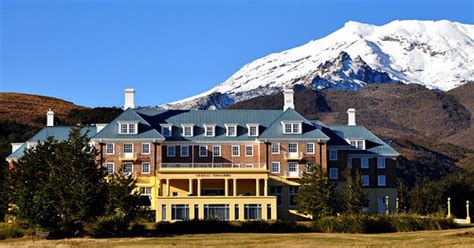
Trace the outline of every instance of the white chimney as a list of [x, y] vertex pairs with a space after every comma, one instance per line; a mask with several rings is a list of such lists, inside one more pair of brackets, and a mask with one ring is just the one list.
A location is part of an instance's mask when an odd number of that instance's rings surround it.
[[356, 124], [355, 114], [356, 110], [354, 108], [350, 108], [347, 110], [348, 118], [348, 125], [351, 126], [355, 126]]
[[47, 112], [47, 121], [46, 126], [54, 126], [54, 113], [50, 108]]
[[125, 89], [125, 97], [124, 110], [127, 110], [129, 108], [135, 108], [134, 100], [135, 90], [132, 88], [127, 88], [129, 89]]
[[289, 108], [294, 109], [294, 92], [292, 88], [285, 88], [283, 92], [284, 96], [284, 105], [283, 109], [284, 111], [288, 109]]

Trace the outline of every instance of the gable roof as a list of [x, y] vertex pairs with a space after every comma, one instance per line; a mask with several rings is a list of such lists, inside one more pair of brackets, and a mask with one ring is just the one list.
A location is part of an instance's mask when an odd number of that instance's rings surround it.
[[366, 150], [350, 150], [350, 154], [377, 154], [383, 156], [399, 156], [399, 153], [397, 152], [382, 140], [366, 128], [362, 126], [357, 125], [353, 126], [343, 125], [331, 125], [326, 126], [333, 131], [338, 135], [345, 140], [356, 139], [365, 140], [366, 144]]

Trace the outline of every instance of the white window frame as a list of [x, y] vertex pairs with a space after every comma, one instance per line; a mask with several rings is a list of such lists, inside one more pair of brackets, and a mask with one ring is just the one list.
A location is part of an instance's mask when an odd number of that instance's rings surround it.
[[[302, 122], [292, 121], [282, 121], [282, 125], [283, 133], [286, 134], [301, 134], [302, 132]], [[287, 125], [290, 125], [289, 128], [287, 128]]]
[[335, 180], [339, 179], [339, 171], [337, 167], [331, 167], [333, 168], [329, 168], [329, 179], [331, 179]]
[[[298, 153], [299, 151], [299, 144], [297, 143], [288, 143], [288, 153]], [[290, 145], [296, 145], [296, 151], [290, 151]]]
[[[113, 162], [107, 162], [106, 165], [106, 169], [108, 174], [114, 174], [115, 172], [115, 163]], [[108, 167], [110, 164], [112, 167], [112, 172], [109, 172]]]
[[338, 159], [338, 150], [336, 149], [329, 149], [329, 160], [332, 161], [337, 161]]
[[[140, 187], [140, 195], [145, 196], [151, 196], [152, 194], [152, 187]], [[149, 189], [149, 193], [147, 192], [148, 190], [146, 189]], [[143, 193], [142, 191], [143, 191], [145, 192]], [[143, 190], [141, 189], [145, 189]]]
[[[297, 162], [288, 162], [288, 172], [296, 172], [298, 175], [299, 171], [299, 163]], [[295, 170], [293, 171], [290, 170], [291, 166], [290, 168], [290, 165], [295, 165]]]
[[[105, 154], [110, 155], [116, 154], [115, 153], [115, 144], [113, 143], [106, 143], [106, 147], [105, 151], [106, 150]], [[111, 145], [112, 147], [112, 151], [110, 154], [108, 151], [108, 146]]]
[[[368, 175], [361, 175], [362, 186], [366, 187], [370, 186], [370, 176]], [[367, 180], [364, 180], [365, 177]]]
[[[240, 145], [232, 145], [231, 148], [231, 156], [234, 157], [239, 157], [240, 155]], [[234, 150], [235, 146], [237, 149], [237, 154], [234, 154]]]
[[[208, 157], [208, 149], [207, 145], [200, 145], [199, 148], [199, 157]], [[202, 151], [202, 148], [205, 148], [205, 154], [202, 153], [203, 149]]]
[[[386, 175], [378, 175], [377, 178], [377, 186], [382, 186], [380, 187], [385, 186], [386, 186]], [[382, 179], [383, 177], [383, 184], [382, 182], [381, 178]]]
[[[142, 148], [141, 146], [142, 150], [142, 154], [151, 154], [151, 144], [149, 143], [142, 143]], [[145, 145], [148, 145], [148, 152], [144, 152], [145, 149], [144, 148]]]
[[[161, 130], [164, 137], [171, 137], [172, 135], [172, 126], [174, 125], [170, 124], [161, 124]], [[168, 130], [168, 133], [165, 132], [165, 130]]]
[[[122, 172], [125, 173], [133, 173], [134, 172], [133, 163], [124, 163], [123, 165]], [[125, 172], [125, 169], [127, 165], [131, 165], [131, 171], [129, 172]]]
[[[254, 156], [254, 146], [252, 145], [245, 145], [245, 155], [246, 157], [250, 157]], [[247, 151], [248, 151], [247, 148], [250, 147], [251, 149], [251, 154], [248, 154]]]
[[[353, 149], [365, 150], [366, 148], [366, 144], [365, 140], [357, 139], [348, 139], [347, 141], [351, 146], [352, 150]], [[359, 146], [359, 142], [361, 142], [362, 146]], [[354, 142], [355, 142], [355, 145], [351, 144]]]
[[[167, 157], [176, 157], [176, 146], [172, 145], [168, 145], [167, 148]], [[170, 154], [170, 151], [173, 150], [174, 152], [174, 154]], [[169, 149], [172, 147], [173, 149]]]
[[[309, 154], [315, 154], [315, 143], [307, 143], [306, 146], [306, 153]], [[308, 151], [308, 147], [311, 145], [312, 147], [312, 151]]]
[[380, 169], [385, 169], [386, 167], [386, 161], [385, 157], [378, 157], [377, 160], [377, 168]]
[[[213, 157], [221, 157], [222, 153], [222, 150], [220, 145], [213, 145], [212, 152]], [[214, 153], [217, 151], [218, 151], [218, 154]], [[217, 150], [215, 149], [218, 148]]]
[[[370, 163], [368, 162], [370, 162], [368, 157], [362, 157], [360, 158], [361, 164], [360, 163], [361, 169], [369, 169], [370, 165]], [[368, 163], [364, 163], [365, 160]], [[364, 165], [365, 164], [367, 165]]]
[[245, 164], [245, 168], [254, 168], [254, 164]]
[[[138, 132], [138, 123], [136, 122], [118, 122], [118, 129], [119, 134], [137, 134]], [[125, 130], [122, 129], [122, 127], [125, 127]]]
[[[253, 137], [258, 137], [259, 135], [259, 124], [247, 124], [248, 136]], [[252, 134], [251, 132], [252, 128], [255, 128], [255, 134]]]
[[[183, 145], [181, 146], [180, 147], [180, 156], [183, 157], [189, 157], [189, 146], [187, 145]], [[184, 148], [186, 148], [186, 154], [184, 154], [183, 149]]]
[[[236, 137], [237, 135], [237, 124], [225, 124], [226, 130], [226, 136], [232, 137]], [[234, 129], [234, 133], [232, 135], [229, 130], [231, 129], [232, 128]]]
[[[274, 154], [280, 154], [280, 143], [272, 143], [271, 146], [271, 153]], [[278, 150], [274, 152], [273, 147], [274, 149], [274, 145], [277, 149]]]
[[[150, 174], [151, 172], [151, 163], [149, 162], [142, 162], [141, 167], [141, 173], [144, 174]], [[144, 165], [147, 164], [148, 164], [148, 172], [145, 172], [144, 169], [145, 168]]]
[[[271, 165], [271, 173], [280, 173], [281, 170], [281, 166], [280, 162], [272, 162]], [[274, 170], [274, 165], [276, 165], [278, 170]]]
[[233, 163], [232, 166], [232, 168], [240, 168], [240, 164]]
[[[215, 137], [215, 129], [216, 125], [214, 124], [205, 124], [203, 125], [204, 129], [204, 136], [209, 137]], [[212, 134], [208, 134], [208, 128], [212, 128], [211, 131], [212, 129]]]
[[[123, 143], [123, 152], [124, 156], [126, 154], [132, 154], [133, 157], [134, 151], [134, 144], [132, 143]], [[125, 152], [125, 146], [127, 145], [131, 145], [131, 152]]]
[[[183, 124], [181, 125], [182, 127], [182, 136], [185, 137], [193, 137], [194, 135], [194, 124]], [[190, 133], [188, 134], [186, 134], [186, 129], [189, 128]]]

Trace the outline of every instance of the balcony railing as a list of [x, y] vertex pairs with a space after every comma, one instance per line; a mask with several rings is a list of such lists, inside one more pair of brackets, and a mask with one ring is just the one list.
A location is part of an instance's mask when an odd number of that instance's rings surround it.
[[263, 163], [244, 164], [222, 163], [161, 163], [160, 168], [245, 168], [265, 168], [265, 164]]
[[303, 156], [303, 153], [301, 152], [285, 152], [284, 155], [285, 160], [302, 160]]
[[300, 177], [302, 176], [302, 172], [298, 171], [284, 171], [284, 176], [287, 177]]

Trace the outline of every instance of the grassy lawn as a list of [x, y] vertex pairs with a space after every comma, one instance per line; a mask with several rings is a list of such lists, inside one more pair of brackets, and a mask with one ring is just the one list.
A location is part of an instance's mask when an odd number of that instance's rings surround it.
[[95, 239], [86, 238], [57, 240], [34, 240], [30, 237], [15, 239], [11, 239], [0, 241], [0, 247], [75, 247], [79, 246], [90, 247], [130, 247], [175, 246], [197, 247], [202, 246], [227, 247], [236, 246], [242, 247], [269, 246], [273, 247], [298, 246], [324, 247], [351, 246], [359, 247], [372, 246], [378, 247], [382, 246], [387, 247], [436, 247], [443, 246], [474, 247], [474, 228], [451, 229], [450, 230], [379, 234], [333, 234], [311, 233], [283, 234], [258, 234], [252, 233], [246, 234], [242, 233], [216, 234], [183, 235], [153, 238], [129, 238]]

